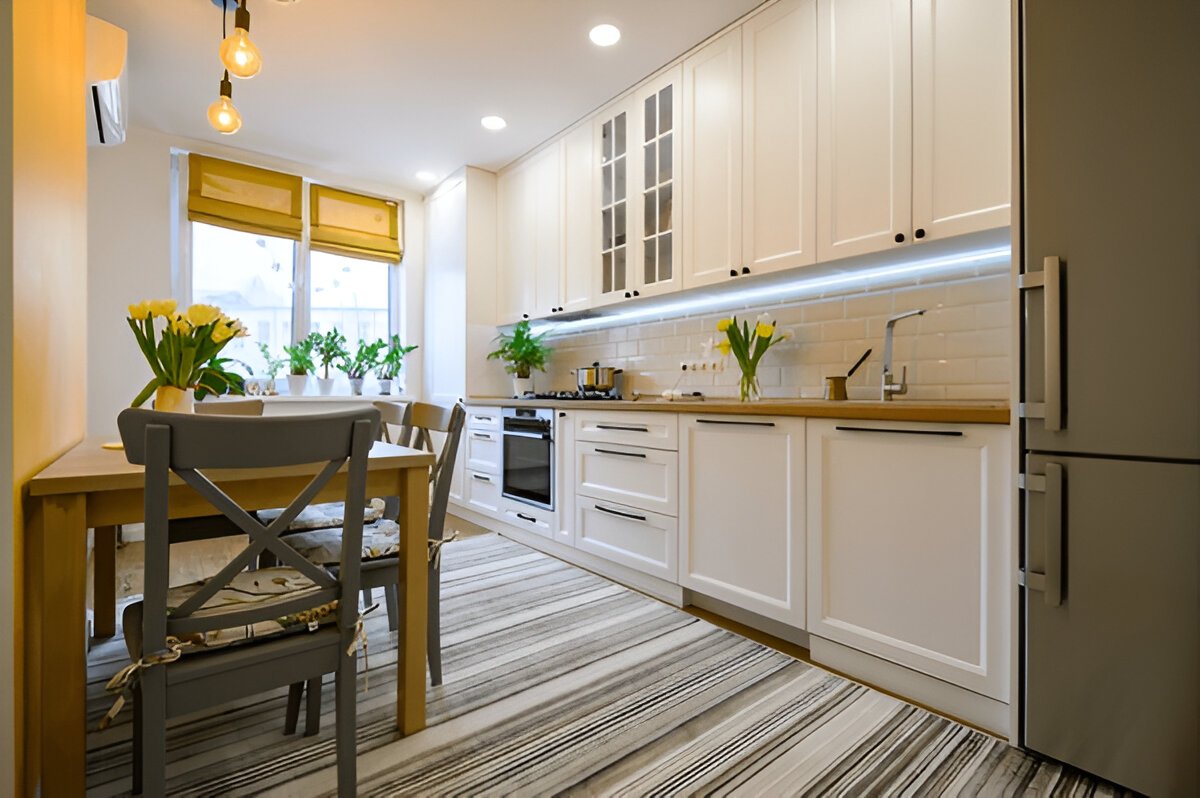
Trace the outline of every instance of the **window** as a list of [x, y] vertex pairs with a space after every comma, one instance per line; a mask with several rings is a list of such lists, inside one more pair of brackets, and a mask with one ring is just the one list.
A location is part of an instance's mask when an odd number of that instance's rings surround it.
[[336, 327], [345, 335], [352, 352], [360, 339], [370, 342], [402, 331], [402, 226], [397, 202], [309, 183], [300, 177], [193, 154], [175, 154], [176, 175], [183, 178], [182, 165], [187, 164], [187, 178], [179, 180], [180, 202], [180, 292], [183, 303], [215, 304], [229, 315], [242, 320], [251, 336], [232, 341], [223, 352], [260, 376], [267, 367], [258, 345], [265, 344], [273, 357], [284, 358], [283, 348], [313, 332], [325, 333]]

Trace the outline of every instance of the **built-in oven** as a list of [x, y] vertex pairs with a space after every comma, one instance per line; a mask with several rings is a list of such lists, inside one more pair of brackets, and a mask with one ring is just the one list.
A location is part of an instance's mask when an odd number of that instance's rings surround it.
[[554, 438], [554, 412], [549, 408], [505, 407], [502, 411], [502, 496], [549, 510], [554, 510], [555, 477]]

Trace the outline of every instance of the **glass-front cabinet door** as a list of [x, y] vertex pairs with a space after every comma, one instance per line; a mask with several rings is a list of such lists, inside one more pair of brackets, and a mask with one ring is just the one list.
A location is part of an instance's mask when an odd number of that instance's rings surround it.
[[632, 114], [628, 103], [620, 103], [598, 117], [596, 126], [599, 178], [600, 252], [599, 282], [594, 304], [605, 304], [632, 296], [633, 284], [631, 269], [629, 225], [632, 217], [629, 211], [630, 158], [628, 145]]
[[679, 115], [677, 97], [681, 68], [674, 68], [638, 92], [640, 176], [640, 223], [638, 231], [638, 261], [637, 288], [642, 296], [679, 289], [680, 285], [679, 259], [681, 250], [676, 235], [676, 198], [678, 194], [678, 173], [680, 138], [678, 131]]

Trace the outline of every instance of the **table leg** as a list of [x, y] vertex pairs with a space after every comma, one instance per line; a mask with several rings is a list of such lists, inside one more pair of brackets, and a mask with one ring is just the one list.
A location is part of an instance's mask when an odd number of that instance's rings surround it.
[[109, 638], [116, 634], [116, 562], [117, 526], [105, 526], [95, 528], [94, 541], [94, 569], [93, 592], [94, 636], [98, 638]]
[[400, 528], [401, 550], [399, 559], [400, 577], [400, 591], [401, 642], [397, 649], [397, 727], [405, 736], [419, 731], [426, 726], [426, 674], [428, 475], [427, 467], [401, 469], [399, 473], [399, 495], [401, 499]]
[[45, 497], [32, 508], [26, 523], [26, 555], [28, 587], [26, 603], [26, 765], [26, 794], [57, 795], [82, 795], [85, 790], [86, 739], [86, 656], [83, 636], [86, 622], [86, 539], [85, 496], [76, 494]]

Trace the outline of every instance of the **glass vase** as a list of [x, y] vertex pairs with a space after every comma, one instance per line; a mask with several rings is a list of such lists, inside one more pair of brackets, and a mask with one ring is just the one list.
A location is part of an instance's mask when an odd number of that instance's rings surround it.
[[761, 397], [761, 389], [758, 378], [755, 371], [743, 371], [739, 383], [739, 399], [743, 402], [753, 402], [758, 401]]

